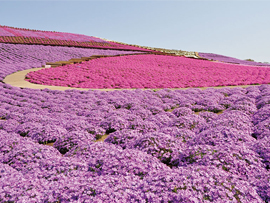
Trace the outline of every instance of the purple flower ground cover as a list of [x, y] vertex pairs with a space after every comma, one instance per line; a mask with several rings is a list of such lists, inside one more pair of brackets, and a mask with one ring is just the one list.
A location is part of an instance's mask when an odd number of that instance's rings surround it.
[[113, 55], [133, 53], [138, 53], [140, 52], [128, 51], [109, 50], [95, 49], [84, 48], [66, 47], [50, 46], [36, 45], [32, 45], [10, 44], [0, 43], [0, 80], [2, 80], [8, 75], [14, 72], [34, 68], [40, 67], [48, 62], [52, 62], [69, 60], [73, 58], [89, 57], [93, 55]]
[[207, 58], [205, 59], [213, 60], [221, 62], [230, 63], [246, 65], [257, 66], [269, 66], [269, 64], [257, 62], [252, 61], [242, 60], [231, 57], [221, 55], [210, 53], [198, 53], [200, 57]]
[[[17, 88], [0, 82], [0, 202], [86, 202], [183, 202], [192, 203], [205, 202], [266, 203], [270, 202], [270, 115], [269, 111], [270, 99], [270, 85], [253, 86], [246, 88], [199, 89], [177, 90], [162, 89], [158, 91], [137, 89], [133, 91], [129, 90], [117, 91], [88, 91], [70, 90], [62, 91], [45, 89], [41, 90]], [[85, 49], [60, 47], [0, 44], [0, 79], [13, 72], [39, 66], [48, 61], [68, 60], [73, 57], [89, 56], [95, 54], [120, 54], [116, 51]], [[97, 140], [104, 135], [108, 136], [103, 143]]]
[[[72, 90], [61, 91], [48, 89], [40, 90], [16, 88], [0, 82], [0, 202], [195, 202], [270, 202], [270, 156], [269, 99], [270, 85], [253, 86], [246, 88], [239, 88], [171, 90], [167, 89], [156, 91], [139, 89], [135, 90], [113, 91], [104, 92], [95, 90], [84, 91]], [[97, 141], [104, 134], [109, 134], [104, 143]], [[223, 112], [213, 110], [212, 106], [218, 106]], [[199, 113], [193, 106], [201, 106]], [[51, 142], [50, 146], [44, 145]]]

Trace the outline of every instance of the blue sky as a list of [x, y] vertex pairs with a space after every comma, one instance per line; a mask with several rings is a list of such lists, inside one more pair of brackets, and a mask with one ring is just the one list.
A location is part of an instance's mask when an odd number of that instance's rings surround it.
[[116, 1], [110, 0], [90, 1], [42, 1], [38, 0], [34, 1], [4, 1], [0, 0], [0, 24], [9, 26], [44, 30], [77, 33], [104, 38], [127, 43], [156, 47], [192, 51], [214, 53], [244, 59], [250, 58], [260, 62], [270, 62], [270, 1], [254, 0], [255, 1], [241, 0], [231, 0], [227, 1], [215, 0], [210, 1], [204, 0], [198, 1], [194, 0], [164, 1], [158, 0], [146, 1], [140, 0], [134, 1], [130, 0]]

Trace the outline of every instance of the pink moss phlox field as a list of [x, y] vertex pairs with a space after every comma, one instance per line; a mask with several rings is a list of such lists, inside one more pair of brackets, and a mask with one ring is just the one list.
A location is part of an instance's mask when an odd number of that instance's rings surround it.
[[237, 64], [245, 65], [256, 66], [270, 66], [269, 64], [265, 63], [256, 62], [254, 61], [242, 60], [231, 57], [221, 55], [210, 53], [198, 53], [200, 57], [206, 58], [207, 59], [221, 62]]
[[29, 82], [40, 84], [56, 86], [64, 86], [86, 88], [172, 88], [196, 87], [219, 86], [246, 85], [253, 84], [265, 84], [270, 83], [270, 67], [245, 66], [230, 64], [216, 63], [200, 60], [174, 56], [152, 55], [133, 55], [128, 56], [101, 58], [78, 64], [72, 64], [59, 67], [41, 70], [29, 73], [27, 76]]

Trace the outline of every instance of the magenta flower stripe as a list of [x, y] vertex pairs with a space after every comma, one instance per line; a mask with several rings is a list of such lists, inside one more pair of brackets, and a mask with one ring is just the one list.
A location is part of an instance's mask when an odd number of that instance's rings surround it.
[[0, 26], [0, 36], [11, 36], [28, 37], [47, 38], [63, 40], [71, 40], [81, 42], [87, 41], [102, 42], [106, 42], [106, 41], [96, 37], [88, 36], [80, 34], [76, 34], [61, 32], [57, 32], [43, 31], [33, 30], [21, 29], [4, 26]]
[[270, 68], [262, 67], [234, 65], [235, 64], [226, 64], [187, 58], [183, 57], [156, 55], [132, 55], [128, 56], [102, 58], [93, 60], [79, 64], [74, 64], [32, 72], [27, 75], [27, 80], [33, 83], [56, 86], [63, 86], [87, 88], [173, 88], [196, 87], [221, 86], [259, 84], [265, 84], [270, 83]]
[[23, 44], [47, 45], [62, 46], [82, 47], [95, 48], [119, 49], [127, 50], [131, 50], [152, 51], [147, 49], [137, 47], [129, 45], [124, 45], [119, 43], [111, 42], [95, 37], [78, 34], [60, 32], [44, 31], [16, 28], [5, 26], [0, 26], [0, 43]]

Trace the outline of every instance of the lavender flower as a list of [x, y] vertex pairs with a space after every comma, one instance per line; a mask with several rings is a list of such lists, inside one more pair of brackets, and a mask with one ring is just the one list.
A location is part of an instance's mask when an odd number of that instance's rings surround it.
[[[0, 111], [0, 119], [4, 120], [4, 118], [5, 120], [7, 116], [10, 112], [7, 110], [3, 108], [1, 108]], [[1, 105], [1, 107], [2, 107], [2, 106]]]
[[48, 124], [38, 128], [34, 128], [33, 130], [28, 133], [28, 136], [40, 143], [54, 142], [55, 141], [60, 137], [68, 133], [68, 132], [65, 128], [55, 125]]
[[179, 153], [185, 149], [185, 145], [184, 143], [179, 141], [173, 137], [163, 133], [158, 132], [154, 133], [148, 133], [141, 137], [135, 140], [132, 147], [133, 148], [140, 150], [160, 159], [161, 161], [162, 162], [170, 166], [174, 165], [174, 163]]
[[72, 131], [58, 138], [54, 144], [53, 143], [53, 147], [57, 149], [61, 154], [65, 154], [67, 152], [75, 146], [78, 145], [79, 142], [90, 142], [94, 140], [95, 138], [96, 137], [92, 134], [90, 134], [86, 131]]
[[184, 107], [180, 107], [175, 109], [171, 112], [178, 117], [181, 116], [186, 116], [192, 114], [193, 114], [193, 112], [190, 108]]
[[225, 126], [239, 130], [243, 130], [243, 131], [247, 132], [247, 134], [251, 135], [253, 128], [253, 126], [251, 122], [251, 118], [246, 114], [240, 111], [236, 110], [231, 110], [229, 111], [225, 111], [216, 118], [218, 119], [213, 120], [208, 124], [208, 128], [214, 128], [220, 126]]
[[142, 180], [149, 172], [156, 172], [160, 170], [166, 170], [167, 166], [161, 163], [158, 159], [138, 150], [130, 149], [123, 150], [122, 148], [108, 143], [97, 142], [92, 144], [82, 144], [78, 145], [65, 154], [65, 157], [76, 157], [80, 159], [85, 160], [88, 164], [88, 171], [93, 172], [96, 176], [107, 175], [134, 175], [139, 176]]
[[193, 139], [195, 137], [195, 133], [192, 131], [188, 129], [180, 129], [176, 127], [163, 127], [165, 128], [161, 128], [160, 131], [161, 132], [165, 134], [167, 134], [171, 136], [184, 143], [185, 143], [191, 139]]
[[109, 134], [109, 136], [104, 140], [105, 142], [114, 144], [120, 146], [124, 149], [130, 146], [134, 141], [135, 140], [142, 136], [142, 133], [139, 132], [139, 130], [123, 129]]
[[8, 119], [10, 120], [0, 120], [0, 129], [2, 129], [8, 132], [13, 132], [14, 130], [19, 124], [16, 120], [12, 119]]
[[229, 126], [221, 126], [223, 125], [213, 128], [209, 128], [205, 130], [193, 137], [188, 143], [188, 145], [206, 145], [221, 146], [226, 145], [226, 146], [235, 144], [236, 145], [240, 145], [240, 146], [244, 144], [250, 145], [256, 141], [256, 139], [251, 136], [248, 131], [240, 130], [238, 130]]
[[242, 111], [248, 115], [250, 115], [254, 114], [257, 110], [256, 106], [254, 104], [252, 105], [248, 105], [238, 104], [238, 103], [233, 105], [229, 108], [227, 109], [230, 110], [235, 110]]
[[15, 132], [21, 135], [23, 137], [28, 136], [30, 135], [28, 135], [30, 131], [31, 131], [31, 132], [42, 128], [42, 124], [35, 122], [25, 122], [25, 123], [18, 125], [16, 129], [15, 128]]
[[180, 117], [174, 120], [170, 123], [170, 127], [171, 127], [175, 126], [179, 128], [183, 128], [188, 129], [197, 133], [199, 132], [205, 127], [206, 123], [205, 119], [204, 119], [201, 117], [200, 116], [191, 114], [191, 115], [184, 116], [180, 116]]
[[257, 153], [249, 149], [245, 145], [239, 146], [241, 145], [229, 145], [222, 147], [218, 146], [200, 145], [195, 145], [187, 148], [180, 154], [178, 162], [179, 166], [191, 166], [189, 165], [197, 166], [201, 165], [208, 166], [212, 165], [218, 168], [218, 169], [226, 171], [234, 175], [238, 175], [240, 179], [244, 180], [248, 180], [249, 178], [253, 178], [253, 174], [259, 174], [265, 167]]
[[200, 111], [199, 116], [203, 117], [206, 121], [207, 122], [209, 122], [217, 118], [218, 115], [212, 112], [204, 111], [205, 112], [201, 112]]
[[189, 166], [187, 167], [180, 167], [176, 169], [164, 171], [159, 172], [147, 177], [148, 178], [144, 180], [150, 183], [144, 186], [144, 190], [154, 193], [159, 194], [162, 199], [166, 201], [170, 200], [174, 202], [200, 202], [204, 201], [221, 202], [227, 202], [231, 201], [236, 202], [263, 202], [259, 195], [256, 192], [256, 187], [254, 187], [246, 181], [241, 180], [225, 171], [220, 170], [213, 166]]
[[129, 129], [136, 130], [137, 130], [141, 133], [145, 134], [145, 133], [158, 131], [159, 127], [158, 125], [153, 122], [149, 121], [144, 121], [141, 119], [135, 119], [135, 120], [130, 122]]
[[253, 135], [257, 138], [255, 139], [261, 139], [265, 137], [266, 135], [266, 137], [270, 136], [270, 118], [268, 118], [264, 120], [256, 125], [254, 131]]
[[266, 105], [258, 110], [253, 116], [253, 118], [252, 116], [253, 122], [255, 125], [269, 118], [270, 118], [270, 104], [268, 105]]
[[129, 124], [130, 123], [126, 120], [120, 117], [116, 116], [110, 116], [100, 123], [100, 127], [101, 127], [106, 130], [106, 133], [109, 133], [114, 132], [114, 131], [123, 129], [128, 128]]

